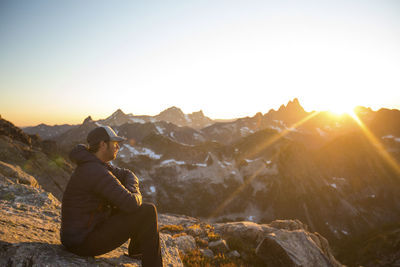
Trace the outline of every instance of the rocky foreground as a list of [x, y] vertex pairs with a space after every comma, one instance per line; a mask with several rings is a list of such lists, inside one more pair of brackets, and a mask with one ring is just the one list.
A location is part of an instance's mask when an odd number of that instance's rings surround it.
[[[307, 227], [299, 221], [275, 221], [270, 224], [258, 224], [250, 222], [243, 222], [210, 224], [191, 217], [166, 214], [160, 214], [159, 218], [161, 243], [164, 263], [165, 266], [192, 266], [201, 263], [207, 263], [211, 266], [217, 266], [230, 263], [234, 266], [342, 266], [332, 255], [327, 240], [317, 233], [311, 233], [307, 231]], [[126, 257], [127, 243], [112, 252], [96, 257], [80, 257], [70, 253], [64, 249], [59, 240], [60, 213], [61, 203], [51, 194], [41, 189], [34, 177], [24, 172], [20, 168], [0, 161], [0, 266], [141, 266], [140, 261]]]

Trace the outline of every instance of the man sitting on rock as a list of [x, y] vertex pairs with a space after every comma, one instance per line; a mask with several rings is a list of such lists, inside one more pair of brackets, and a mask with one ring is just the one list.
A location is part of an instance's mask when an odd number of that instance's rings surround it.
[[143, 266], [162, 266], [162, 259], [160, 249], [156, 207], [150, 203], [142, 203], [142, 198], [138, 184], [138, 178], [129, 170], [115, 167], [107, 163], [115, 158], [119, 149], [119, 142], [126, 139], [119, 136], [108, 126], [94, 128], [87, 136], [88, 148], [84, 145], [78, 145], [70, 152], [70, 159], [78, 165], [69, 181], [63, 196], [62, 203], [61, 232], [61, 243], [70, 251], [81, 256], [94, 256], [106, 253], [120, 246], [130, 238], [128, 255], [135, 258], [141, 258]]

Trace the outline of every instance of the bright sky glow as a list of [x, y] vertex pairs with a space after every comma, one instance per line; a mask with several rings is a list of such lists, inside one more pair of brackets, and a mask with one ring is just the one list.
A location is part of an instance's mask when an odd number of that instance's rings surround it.
[[400, 3], [396, 1], [341, 1], [133, 1], [103, 1], [1, 0], [0, 5], [0, 115], [19, 126], [35, 125], [43, 122], [48, 124], [79, 123], [89, 114], [95, 119], [105, 118], [120, 107], [126, 113], [154, 115], [171, 106], [178, 106], [186, 113], [201, 110], [210, 118], [227, 118], [251, 116], [258, 112], [265, 113], [297, 97], [307, 111], [318, 110], [347, 111], [358, 104], [376, 109], [383, 107], [400, 109]]

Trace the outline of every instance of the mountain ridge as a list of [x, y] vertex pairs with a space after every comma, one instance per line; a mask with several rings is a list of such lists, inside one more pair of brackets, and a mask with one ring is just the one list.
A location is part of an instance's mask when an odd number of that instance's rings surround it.
[[[340, 120], [348, 115], [339, 116], [331, 116], [328, 111], [313, 111], [309, 112], [305, 111], [296, 97], [285, 105], [281, 105], [278, 110], [271, 109], [266, 113], [262, 114], [261, 112], [256, 113], [253, 117], [247, 117], [225, 120], [211, 119], [204, 115], [202, 110], [188, 114], [183, 113], [178, 107], [173, 106], [162, 111], [157, 115], [153, 116], [147, 115], [133, 115], [132, 113], [126, 114], [119, 108], [107, 118], [94, 121], [90, 115], [86, 118], [96, 122], [101, 125], [120, 126], [126, 123], [153, 123], [157, 121], [166, 121], [182, 127], [187, 126], [199, 131], [202, 130], [210, 139], [214, 138], [213, 129], [225, 128], [238, 123], [245, 127], [249, 128], [249, 133], [268, 127], [272, 127], [281, 131], [291, 127], [303, 119], [317, 112], [318, 114], [299, 127], [304, 127], [317, 119], [322, 114], [328, 114], [321, 116], [325, 118], [330, 116], [332, 122]], [[43, 139], [55, 139], [67, 131], [80, 126], [78, 125], [66, 125], [68, 124], [50, 126], [43, 124], [35, 126], [21, 128], [27, 133], [31, 135], [37, 134]], [[372, 120], [375, 114], [381, 113], [386, 109], [381, 109], [374, 111], [370, 108], [360, 107], [356, 107], [356, 114], [364, 121]], [[234, 136], [226, 141], [230, 142], [242, 135], [240, 132], [236, 132]], [[315, 127], [311, 130], [315, 132]]]

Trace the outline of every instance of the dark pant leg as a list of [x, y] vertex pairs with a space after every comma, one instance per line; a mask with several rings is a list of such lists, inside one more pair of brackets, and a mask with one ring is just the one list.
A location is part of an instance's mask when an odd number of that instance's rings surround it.
[[130, 238], [132, 242], [138, 242], [142, 255], [142, 265], [145, 267], [155, 267], [162, 266], [162, 262], [159, 238], [156, 207], [150, 203], [144, 203], [133, 213], [118, 212], [114, 214], [105, 221], [99, 225], [90, 233], [82, 244], [74, 248], [70, 248], [71, 251], [82, 256], [94, 256], [106, 253], [122, 245], [127, 240]]

